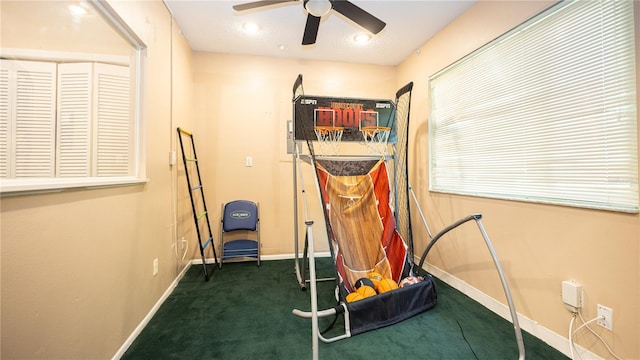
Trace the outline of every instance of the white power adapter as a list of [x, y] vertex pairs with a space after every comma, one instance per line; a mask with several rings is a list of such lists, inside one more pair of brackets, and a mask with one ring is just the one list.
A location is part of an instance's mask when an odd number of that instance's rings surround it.
[[581, 285], [572, 280], [568, 281], [562, 281], [562, 300], [565, 305], [569, 311], [573, 313], [577, 313], [583, 304], [583, 289]]

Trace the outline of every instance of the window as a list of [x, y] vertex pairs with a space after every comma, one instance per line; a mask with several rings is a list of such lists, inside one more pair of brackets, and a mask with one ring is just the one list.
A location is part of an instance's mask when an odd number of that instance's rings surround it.
[[[141, 52], [144, 46], [104, 1], [97, 0], [90, 3], [82, 3], [85, 14], [72, 15], [66, 7], [72, 4], [77, 9], [78, 2], [52, 2], [46, 3], [12, 2], [2, 9], [2, 58], [0, 62], [0, 188], [3, 194], [77, 187], [106, 186], [144, 182], [143, 169], [140, 165], [140, 123], [138, 102], [140, 95]], [[32, 23], [49, 23], [44, 37], [37, 29], [19, 24]], [[51, 39], [67, 39], [62, 43]], [[50, 14], [67, 14], [59, 17]]]
[[570, 1], [561, 2], [430, 77], [430, 191], [632, 212], [638, 212], [638, 165], [633, 1]]

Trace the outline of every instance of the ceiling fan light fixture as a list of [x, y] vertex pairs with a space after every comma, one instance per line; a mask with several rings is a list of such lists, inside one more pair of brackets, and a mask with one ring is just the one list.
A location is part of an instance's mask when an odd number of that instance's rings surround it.
[[332, 8], [332, 3], [328, 0], [305, 0], [304, 5], [305, 8], [308, 12], [310, 14], [317, 17], [321, 17], [329, 13]]

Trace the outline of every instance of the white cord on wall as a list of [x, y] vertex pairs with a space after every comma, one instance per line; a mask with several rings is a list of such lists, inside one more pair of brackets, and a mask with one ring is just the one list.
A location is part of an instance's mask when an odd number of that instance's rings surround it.
[[[178, 170], [178, 165], [176, 161], [171, 165], [171, 192], [170, 190], [172, 213], [172, 246], [174, 249], [174, 254], [179, 261], [183, 263], [188, 250], [188, 242], [183, 239], [180, 240], [181, 245], [185, 248], [181, 257], [178, 253], [178, 190], [177, 186]], [[169, 76], [170, 88], [169, 114], [170, 118], [169, 125], [169, 137], [170, 153], [175, 154], [179, 135], [176, 134], [173, 113], [173, 60], [173, 48], [174, 16], [170, 8], [164, 3], [165, 7], [169, 14], [170, 26], [170, 72]]]
[[573, 325], [577, 316], [577, 313], [573, 313], [569, 326], [569, 332], [568, 336], [570, 349], [570, 357], [572, 360], [575, 359], [574, 351], [573, 336]]
[[[586, 327], [593, 335], [602, 342], [608, 351], [614, 358], [618, 360], [623, 360], [617, 355], [613, 351], [604, 339], [588, 325], [590, 324], [604, 318], [604, 316], [599, 316], [590, 320], [585, 321], [579, 309], [577, 312], [574, 312], [571, 320], [569, 326], [569, 342], [571, 358], [573, 360], [577, 358], [580, 359], [580, 354], [576, 351], [574, 354], [574, 338], [577, 333], [582, 329]], [[578, 326], [574, 331], [573, 326], [577, 316], [582, 321], [582, 325]]]

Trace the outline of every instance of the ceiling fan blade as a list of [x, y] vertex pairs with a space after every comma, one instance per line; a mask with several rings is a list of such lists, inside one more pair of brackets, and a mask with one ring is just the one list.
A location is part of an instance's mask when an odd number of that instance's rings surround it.
[[356, 23], [373, 34], [379, 33], [387, 24], [349, 1], [345, 1], [335, 0], [337, 1], [332, 1], [333, 9]]
[[269, 6], [277, 4], [291, 2], [296, 2], [300, 0], [263, 0], [261, 1], [257, 1], [246, 3], [235, 5], [234, 4], [233, 9], [237, 11], [241, 11], [248, 10], [260, 7]]
[[302, 45], [310, 45], [315, 43], [317, 36], [321, 18], [308, 14], [303, 37]]

